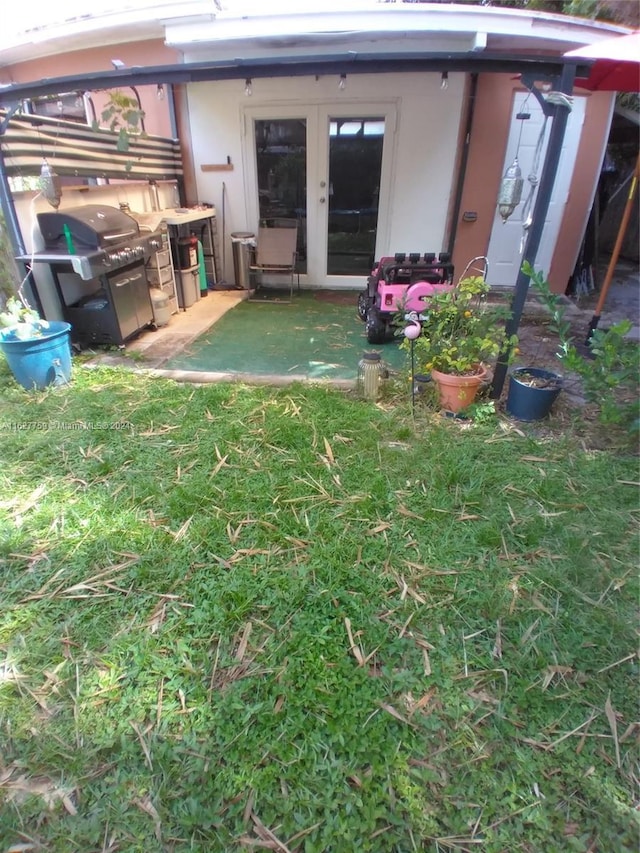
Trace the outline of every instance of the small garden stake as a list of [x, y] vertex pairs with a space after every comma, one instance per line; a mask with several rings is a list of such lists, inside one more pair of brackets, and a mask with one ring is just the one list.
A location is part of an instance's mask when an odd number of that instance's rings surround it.
[[410, 341], [411, 365], [411, 390], [412, 412], [413, 417], [415, 414], [415, 341], [421, 334], [421, 325], [415, 314], [411, 313], [408, 318], [410, 325], [406, 326], [403, 332], [405, 338]]

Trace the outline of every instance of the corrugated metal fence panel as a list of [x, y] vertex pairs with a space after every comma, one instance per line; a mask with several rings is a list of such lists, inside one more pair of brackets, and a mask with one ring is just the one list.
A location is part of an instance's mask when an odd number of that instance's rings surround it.
[[61, 176], [155, 180], [169, 180], [181, 177], [183, 173], [180, 149], [177, 140], [151, 135], [131, 136], [129, 151], [118, 151], [118, 134], [108, 130], [95, 130], [83, 124], [37, 116], [21, 115], [12, 117], [4, 134], [0, 138], [5, 160], [6, 173], [10, 177], [39, 175], [43, 157], [47, 159], [52, 169]]

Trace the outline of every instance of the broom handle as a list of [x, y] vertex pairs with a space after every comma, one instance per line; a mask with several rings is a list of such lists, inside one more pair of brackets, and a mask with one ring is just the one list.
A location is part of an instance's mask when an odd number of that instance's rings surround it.
[[631, 183], [625, 208], [614, 247], [597, 304], [595, 309], [594, 318], [599, 318], [604, 305], [609, 287], [611, 283], [622, 245], [633, 207], [633, 202], [637, 188], [640, 169], [640, 154], [639, 154], [633, 178]]

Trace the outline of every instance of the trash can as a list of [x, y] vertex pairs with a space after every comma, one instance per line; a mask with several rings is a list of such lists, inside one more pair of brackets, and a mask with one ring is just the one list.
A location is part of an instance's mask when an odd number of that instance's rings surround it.
[[230, 234], [231, 239], [233, 258], [235, 283], [236, 287], [248, 290], [250, 289], [250, 270], [255, 242], [255, 234], [248, 232], [234, 232]]
[[188, 309], [200, 299], [199, 274], [199, 269], [195, 266], [192, 270], [178, 270], [176, 283], [177, 287], [177, 294], [179, 307], [183, 309]]

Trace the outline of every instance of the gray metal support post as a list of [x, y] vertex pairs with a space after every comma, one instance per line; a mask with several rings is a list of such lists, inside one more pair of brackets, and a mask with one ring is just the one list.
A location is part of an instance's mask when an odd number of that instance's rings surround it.
[[[526, 262], [534, 266], [541, 239], [555, 181], [567, 124], [569, 109], [562, 105], [555, 105], [547, 152], [528, 235], [522, 259], [522, 265]], [[511, 309], [511, 315], [506, 325], [507, 336], [517, 334], [529, 287], [529, 278], [523, 273], [521, 265], [515, 286]], [[498, 399], [502, 392], [507, 371], [508, 351], [500, 354], [496, 366], [490, 394], [491, 398]], [[576, 70], [575, 65], [564, 65], [557, 91], [567, 95], [572, 94]]]

